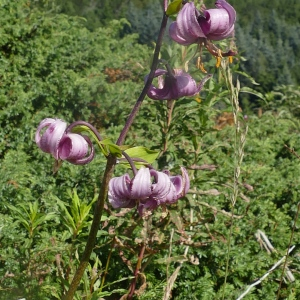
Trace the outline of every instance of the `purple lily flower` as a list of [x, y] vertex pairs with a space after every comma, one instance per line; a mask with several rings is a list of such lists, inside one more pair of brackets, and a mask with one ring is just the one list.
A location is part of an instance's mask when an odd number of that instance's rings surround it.
[[[94, 148], [91, 142], [87, 136], [83, 136], [79, 134], [74, 133], [70, 133], [66, 131], [67, 127], [67, 123], [59, 119], [45, 118], [39, 125], [35, 135], [35, 139], [36, 143], [40, 149], [44, 152], [49, 153], [57, 160], [66, 160], [71, 163], [76, 164], [84, 164], [89, 163], [93, 159], [94, 155]], [[41, 131], [46, 127], [45, 132], [41, 135]], [[91, 148], [90, 154], [86, 157], [88, 153], [89, 147]]]
[[141, 167], [134, 178], [130, 179], [130, 175], [126, 174], [120, 177], [112, 178], [109, 183], [109, 187], [108, 198], [111, 205], [115, 208], [132, 208], [137, 205], [139, 213], [141, 217], [146, 210], [152, 210], [159, 206], [159, 205], [175, 203], [178, 199], [186, 195], [189, 189], [190, 185], [189, 177], [185, 168], [181, 167], [182, 175], [170, 176], [168, 171], [161, 172], [143, 167]]
[[194, 43], [198, 43], [206, 39], [213, 40], [221, 40], [231, 36], [234, 31], [234, 24], [236, 20], [236, 12], [232, 6], [224, 0], [217, 0], [215, 4], [217, 8], [213, 9], [204, 10], [202, 15], [196, 8], [194, 2], [190, 2], [185, 4], [177, 16], [177, 20], [170, 25], [169, 32], [171, 38], [178, 43], [186, 46]]
[[[155, 72], [154, 77], [158, 77], [158, 88], [153, 85], [151, 85], [147, 93], [148, 97], [155, 100], [174, 100], [186, 96], [192, 96], [199, 93], [205, 83], [212, 75], [205, 76], [207, 77], [203, 78], [198, 85], [195, 80], [187, 73], [180, 69], [174, 69], [172, 74], [170, 70], [157, 69]], [[166, 77], [163, 80], [163, 75]]]

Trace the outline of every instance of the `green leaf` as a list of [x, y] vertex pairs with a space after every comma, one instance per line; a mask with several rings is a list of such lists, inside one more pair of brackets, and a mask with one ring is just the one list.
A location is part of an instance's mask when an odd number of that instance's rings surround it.
[[[130, 148], [124, 151], [132, 158], [135, 158], [145, 160], [146, 162], [147, 163], [139, 162], [135, 162], [133, 163], [137, 166], [135, 167], [140, 167], [146, 164], [152, 164], [155, 160], [158, 157], [159, 153], [158, 151], [151, 150], [145, 147], [141, 146], [137, 146], [137, 147]], [[119, 162], [121, 163], [129, 166], [128, 162], [124, 160]]]
[[182, 2], [182, 0], [175, 0], [171, 3], [170, 3], [166, 11], [166, 15], [170, 16], [175, 14], [179, 12], [181, 8]]
[[261, 84], [257, 83], [253, 77], [246, 73], [241, 71], [235, 71], [236, 73], [242, 75], [250, 80], [251, 83], [255, 85], [259, 85]]
[[156, 260], [157, 263], [160, 264], [170, 264], [172, 262], [183, 262], [189, 260], [183, 255], [178, 255], [178, 256], [162, 258]]
[[265, 98], [263, 94], [252, 89], [248, 87], [244, 87], [240, 89], [240, 93], [241, 92], [252, 94], [256, 96], [265, 101]]
[[103, 140], [99, 143], [106, 146], [107, 146], [108, 150], [107, 154], [108, 156], [108, 152], [117, 157], [122, 157], [122, 151], [120, 147], [111, 141], [112, 140], [108, 138]]

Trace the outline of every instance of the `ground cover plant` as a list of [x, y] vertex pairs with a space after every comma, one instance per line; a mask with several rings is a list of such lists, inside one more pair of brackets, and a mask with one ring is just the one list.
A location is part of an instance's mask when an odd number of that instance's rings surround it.
[[[167, 1], [159, 2], [161, 26], [154, 48], [139, 44], [137, 34], [124, 35], [124, 27], [131, 25], [125, 19], [112, 21], [90, 32], [80, 18], [60, 14], [48, 3], [41, 7], [30, 1], [4, 1], [0, 2], [0, 47], [1, 67], [0, 118], [1, 199], [0, 212], [0, 299], [277, 299], [299, 299], [299, 154], [299, 107], [300, 87], [280, 85], [264, 94], [250, 87], [256, 80], [239, 68], [244, 59], [234, 42], [235, 9], [224, 0], [216, 0], [216, 6], [202, 6], [197, 2]], [[241, 100], [250, 94], [257, 98], [253, 110], [242, 107]]]

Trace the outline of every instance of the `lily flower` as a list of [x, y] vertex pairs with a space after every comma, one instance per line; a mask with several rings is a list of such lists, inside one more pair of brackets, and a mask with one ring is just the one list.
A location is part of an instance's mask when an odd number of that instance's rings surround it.
[[132, 180], [128, 174], [118, 177], [112, 178], [109, 183], [109, 187], [108, 198], [111, 205], [115, 208], [132, 208], [137, 205], [139, 213], [141, 217], [146, 210], [152, 210], [159, 206], [159, 205], [175, 203], [178, 199], [186, 195], [189, 189], [190, 185], [189, 177], [185, 168], [181, 167], [182, 175], [170, 176], [168, 171], [161, 172], [143, 167], [141, 167]]
[[[94, 155], [94, 150], [93, 146], [91, 142], [87, 136], [83, 136], [79, 134], [67, 132], [67, 123], [59, 119], [46, 118], [40, 123], [38, 127], [35, 135], [35, 139], [36, 143], [40, 149], [44, 152], [49, 153], [57, 160], [66, 160], [71, 163], [76, 164], [84, 164], [88, 163], [93, 159]], [[91, 153], [87, 156], [89, 148], [91, 148]], [[41, 135], [41, 131], [46, 128], [45, 132]]]
[[217, 0], [215, 4], [217, 8], [213, 9], [204, 10], [202, 15], [196, 8], [194, 2], [190, 2], [185, 4], [177, 16], [177, 20], [170, 25], [169, 32], [171, 38], [178, 43], [182, 45], [188, 45], [201, 42], [202, 39], [217, 40], [221, 40], [233, 35], [234, 29], [234, 25], [236, 18], [236, 12], [232, 6], [224, 0]]
[[181, 97], [188, 96], [192, 96], [199, 93], [205, 83], [212, 75], [205, 76], [207, 77], [203, 78], [198, 85], [195, 80], [187, 73], [180, 69], [174, 69], [173, 71], [169, 70], [157, 69], [155, 72], [154, 77], [158, 77], [158, 88], [153, 85], [151, 85], [147, 93], [148, 97], [155, 100], [172, 100], [177, 99]]

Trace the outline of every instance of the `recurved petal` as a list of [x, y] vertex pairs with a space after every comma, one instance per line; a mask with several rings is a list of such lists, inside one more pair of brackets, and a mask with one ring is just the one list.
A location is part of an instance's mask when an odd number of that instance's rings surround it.
[[[173, 99], [174, 90], [176, 90], [176, 78], [167, 76], [167, 71], [161, 69], [157, 69], [155, 72], [154, 78], [159, 76], [158, 81], [158, 87], [159, 88], [155, 87], [152, 83], [147, 93], [148, 97], [155, 100], [168, 100]], [[164, 80], [163, 75], [167, 77]], [[145, 79], [147, 80], [148, 75]]]
[[147, 198], [147, 199], [140, 201], [138, 207], [138, 211], [140, 216], [142, 216], [146, 210], [153, 210], [158, 207], [160, 203], [155, 199], [151, 198]]
[[151, 194], [151, 178], [149, 169], [144, 167], [141, 167], [138, 171], [134, 178], [132, 179], [131, 192], [131, 198], [136, 199], [140, 199], [138, 200], [144, 199], [150, 196]]
[[203, 30], [206, 34], [208, 39], [213, 40], [220, 40], [229, 37], [232, 33], [234, 29], [234, 24], [230, 24], [228, 12], [224, 9], [212, 9], [205, 11], [205, 13], [206, 19], [202, 18], [199, 21], [200, 24]]
[[172, 23], [171, 23], [169, 27], [169, 34], [172, 40], [173, 40], [179, 44], [182, 45], [187, 46], [189, 45], [197, 42], [198, 38], [197, 38], [193, 36], [183, 36], [179, 33], [178, 28], [177, 22], [176, 21]]
[[90, 149], [90, 153], [89, 155], [82, 158], [76, 159], [77, 160], [72, 160], [68, 159], [68, 161], [74, 164], [83, 165], [88, 163], [92, 161], [95, 155], [95, 150], [93, 145], [91, 141], [88, 136], [83, 135], [84, 139], [86, 140], [88, 144]]
[[234, 24], [236, 20], [236, 12], [235, 10], [227, 1], [223, 0], [217, 0], [215, 4], [216, 6], [216, 7], [225, 9], [227, 12], [229, 16], [229, 27], [232, 27]]
[[162, 172], [157, 171], [152, 169], [151, 171], [150, 169], [150, 174], [153, 178], [154, 179], [152, 185], [152, 193], [151, 197], [154, 197], [155, 199], [162, 200], [165, 198], [170, 191], [171, 187], [172, 184], [168, 175]]
[[126, 198], [117, 198], [110, 194], [110, 191], [108, 194], [108, 199], [110, 204], [115, 208], [133, 208], [136, 204], [134, 199]]
[[[89, 163], [94, 157], [95, 152], [92, 143], [88, 137], [73, 133], [69, 133], [64, 136], [61, 141], [59, 145], [58, 151], [58, 155], [60, 159], [66, 160], [74, 164], [81, 165]], [[91, 149], [89, 155], [87, 156], [89, 148]]]
[[197, 42], [199, 38], [205, 38], [205, 35], [202, 30], [198, 22], [197, 18], [199, 14], [195, 7], [194, 2], [186, 3], [178, 14], [176, 22], [172, 23], [169, 29], [169, 33], [171, 38], [180, 44], [184, 45], [188, 45]]
[[35, 141], [40, 148], [40, 143], [41, 137], [40, 132], [44, 127], [48, 127], [50, 125], [55, 122], [55, 119], [51, 118], [47, 118], [43, 120], [42, 120], [39, 125], [36, 132], [35, 137]]
[[65, 160], [69, 160], [67, 159], [74, 160], [80, 159], [84, 157], [85, 157], [88, 152], [88, 144], [86, 140], [81, 135], [73, 133], [65, 134], [61, 141], [58, 148], [58, 155], [60, 159]]
[[176, 192], [176, 196], [178, 196], [182, 194], [184, 190], [184, 186], [183, 179], [181, 175], [177, 175], [175, 176], [170, 176], [170, 180], [172, 183], [174, 187]]
[[131, 181], [129, 176], [130, 175], [126, 174], [125, 175], [118, 177], [112, 178], [109, 183], [109, 188], [108, 197], [109, 201], [114, 208], [117, 208], [134, 207], [135, 203], [135, 199], [131, 199], [130, 185]]
[[211, 9], [204, 11], [204, 16], [199, 18], [199, 23], [203, 31], [206, 35], [208, 39], [213, 40], [219, 40], [224, 39], [232, 35], [234, 29], [234, 25], [236, 18], [236, 13], [233, 7], [224, 0], [220, 0], [216, 2], [216, 9]]
[[175, 189], [176, 193], [176, 199], [178, 199], [186, 195], [190, 187], [190, 182], [188, 174], [186, 169], [182, 167], [181, 168], [182, 175], [172, 176], [170, 176], [170, 179]]
[[196, 81], [188, 74], [184, 73], [182, 73], [182, 75], [176, 77], [177, 79], [177, 87], [178, 93], [177, 98], [178, 98], [186, 96], [192, 96], [199, 92], [198, 89]]
[[[44, 119], [40, 124], [37, 131], [36, 136], [36, 140], [38, 145], [41, 149], [43, 151], [47, 153], [51, 153], [56, 160], [58, 160], [59, 159], [58, 154], [58, 148], [59, 144], [65, 133], [65, 130], [67, 126], [67, 123], [61, 120], [57, 119], [53, 121], [53, 119]], [[40, 132], [42, 128], [47, 127], [48, 125], [48, 127], [42, 136], [41, 138], [40, 136]]]

